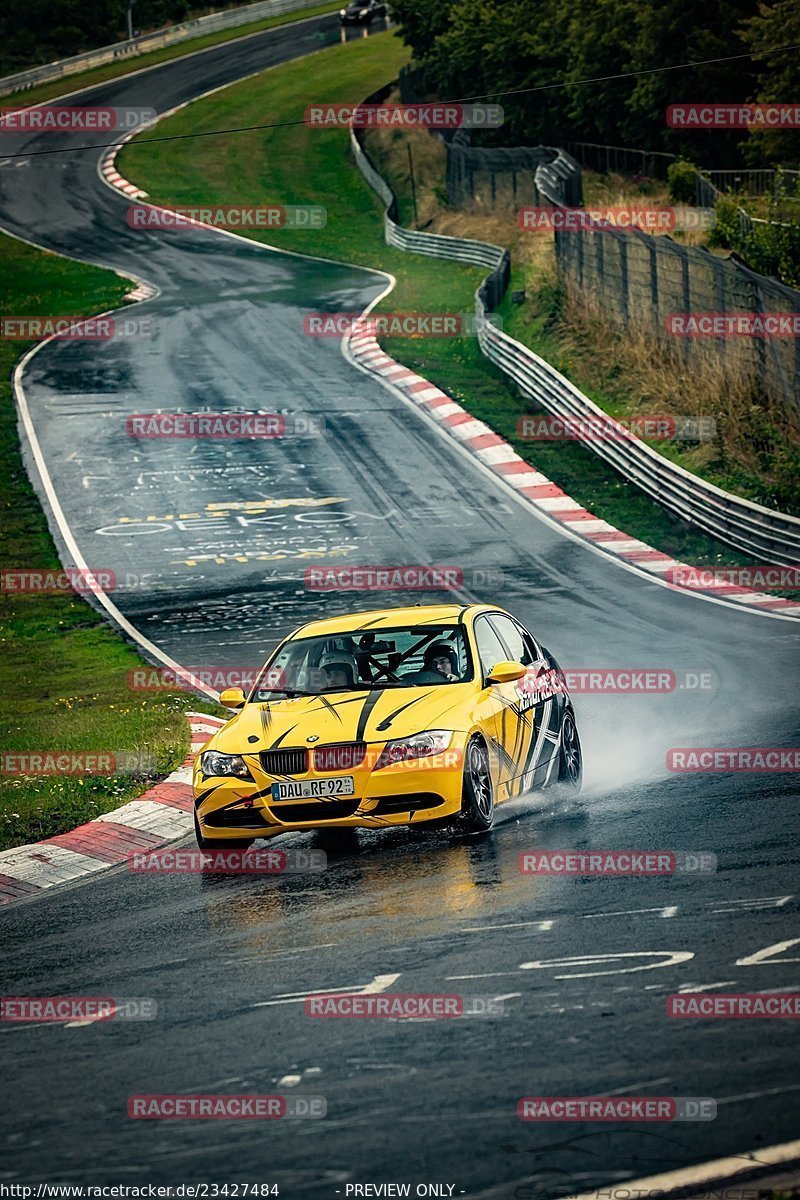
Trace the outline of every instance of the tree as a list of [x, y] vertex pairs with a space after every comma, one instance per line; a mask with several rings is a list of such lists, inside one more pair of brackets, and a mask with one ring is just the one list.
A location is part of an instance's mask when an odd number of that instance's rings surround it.
[[[616, 79], [602, 78], [630, 71], [636, 17], [640, 6], [637, 0], [576, 0], [571, 7], [567, 36], [569, 48], [569, 60], [565, 75], [568, 119], [577, 139], [614, 144], [623, 143], [629, 135], [627, 107], [635, 84], [634, 78]], [[596, 83], [580, 82], [588, 79], [599, 79]]]
[[562, 90], [548, 86], [562, 79], [567, 64], [566, 27], [568, 19], [565, 6], [554, 6], [544, 0], [460, 0], [452, 9], [449, 28], [438, 36], [427, 61], [431, 75], [441, 96], [454, 99], [473, 97], [497, 98], [505, 111], [505, 123], [499, 138], [505, 143], [534, 143], [567, 128]]
[[410, 46], [417, 61], [423, 63], [433, 49], [436, 38], [446, 30], [450, 21], [450, 13], [457, 0], [392, 0], [391, 9], [392, 18], [400, 24], [403, 41]]
[[[759, 4], [758, 13], [742, 23], [742, 37], [745, 44], [753, 54], [757, 76], [753, 94], [759, 101], [792, 103], [797, 104], [800, 93], [800, 54], [796, 49], [775, 53], [772, 48], [788, 45], [797, 45], [800, 41], [800, 0], [774, 0], [774, 2]], [[745, 156], [757, 165], [775, 163], [793, 167], [800, 165], [800, 130], [761, 130], [751, 133], [742, 145]]]
[[[755, 71], [749, 58], [730, 58], [748, 53], [739, 31], [743, 20], [754, 12], [756, 0], [706, 0], [701, 6], [694, 0], [653, 0], [639, 9], [630, 66], [640, 72], [631, 94], [625, 128], [634, 145], [666, 150], [710, 166], [737, 166], [740, 160], [737, 133], [722, 131], [685, 132], [668, 128], [665, 111], [670, 104], [683, 102], [722, 103], [748, 99], [755, 85]], [[657, 71], [653, 68], [674, 67], [689, 62], [705, 62], [702, 66]], [[727, 61], [707, 62], [721, 57]]]

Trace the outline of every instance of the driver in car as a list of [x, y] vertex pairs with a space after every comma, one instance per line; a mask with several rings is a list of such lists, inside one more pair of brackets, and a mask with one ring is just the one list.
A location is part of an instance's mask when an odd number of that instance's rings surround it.
[[357, 671], [354, 661], [342, 654], [332, 654], [323, 658], [321, 667], [325, 674], [325, 687], [332, 689], [352, 689], [355, 685]]
[[423, 659], [424, 663], [423, 669], [407, 677], [412, 682], [416, 684], [437, 683], [458, 681], [459, 677], [454, 671], [456, 664], [453, 648], [447, 642], [435, 642], [426, 648]]

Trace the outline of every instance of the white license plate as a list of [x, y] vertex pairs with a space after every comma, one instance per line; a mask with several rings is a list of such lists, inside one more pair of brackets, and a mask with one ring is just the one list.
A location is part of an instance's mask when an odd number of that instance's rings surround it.
[[272, 784], [272, 800], [317, 799], [325, 799], [343, 796], [353, 796], [355, 789], [353, 776], [340, 776], [335, 777], [301, 781], [277, 782]]

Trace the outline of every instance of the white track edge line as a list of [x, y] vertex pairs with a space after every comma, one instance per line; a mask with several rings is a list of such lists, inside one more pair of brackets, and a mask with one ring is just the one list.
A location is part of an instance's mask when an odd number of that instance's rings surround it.
[[[632, 1189], [644, 1194], [660, 1193], [681, 1190], [711, 1182], [724, 1182], [736, 1176], [766, 1167], [778, 1167], [782, 1164], [800, 1158], [800, 1139], [761, 1149], [754, 1150], [636, 1180], [620, 1180], [617, 1185], [629, 1195]], [[598, 1195], [607, 1194], [613, 1199], [614, 1184], [603, 1188], [567, 1197], [564, 1200], [598, 1200]]]

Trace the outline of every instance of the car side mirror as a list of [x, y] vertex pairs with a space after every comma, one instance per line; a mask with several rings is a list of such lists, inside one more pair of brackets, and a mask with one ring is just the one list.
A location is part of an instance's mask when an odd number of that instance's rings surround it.
[[526, 675], [527, 669], [524, 665], [518, 662], [510, 661], [502, 661], [495, 664], [486, 678], [489, 683], [508, 683], [519, 679]]
[[240, 688], [236, 687], [223, 690], [220, 695], [219, 702], [222, 706], [233, 709], [238, 709], [243, 707], [246, 699], [243, 690]]

